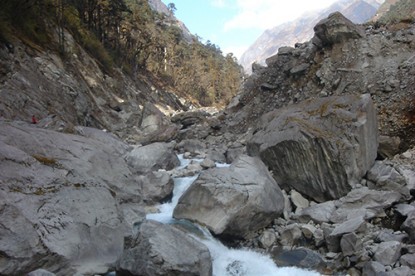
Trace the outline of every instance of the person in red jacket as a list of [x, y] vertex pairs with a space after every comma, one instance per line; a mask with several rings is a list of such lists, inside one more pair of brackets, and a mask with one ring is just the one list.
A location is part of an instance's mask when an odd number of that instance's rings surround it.
[[36, 117], [35, 116], [34, 114], [32, 117], [32, 124], [37, 124], [38, 122]]

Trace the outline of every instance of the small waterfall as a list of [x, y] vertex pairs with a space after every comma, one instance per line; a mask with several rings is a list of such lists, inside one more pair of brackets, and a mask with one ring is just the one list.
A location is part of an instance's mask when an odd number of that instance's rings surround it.
[[[229, 249], [218, 240], [213, 237], [208, 230], [197, 225], [191, 225], [194, 229], [192, 236], [197, 239], [208, 247], [213, 261], [213, 276], [255, 276], [259, 275], [264, 276], [319, 276], [319, 273], [291, 267], [285, 267], [279, 268], [270, 257], [247, 249]], [[160, 213], [147, 214], [146, 218], [169, 224], [190, 224], [190, 222], [181, 222], [172, 218], [174, 208], [177, 204], [180, 197], [190, 186], [196, 179], [197, 175], [189, 177], [180, 177], [174, 179], [174, 188], [172, 201], [159, 206]], [[185, 168], [190, 162], [190, 160], [184, 159], [182, 155], [178, 155], [181, 162], [180, 168]], [[217, 164], [217, 167], [225, 167], [230, 165], [224, 164]]]
[[173, 211], [178, 202], [180, 197], [190, 186], [196, 179], [198, 175], [194, 175], [196, 176], [186, 177], [174, 178], [174, 183], [173, 196], [171, 201], [160, 205], [159, 208], [160, 213], [147, 214], [146, 218], [158, 221], [164, 223], [174, 223], [173, 215]]

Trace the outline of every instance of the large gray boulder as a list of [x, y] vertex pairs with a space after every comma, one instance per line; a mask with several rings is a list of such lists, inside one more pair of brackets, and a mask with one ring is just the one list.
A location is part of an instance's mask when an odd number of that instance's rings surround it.
[[[1, 221], [0, 234], [0, 275], [24, 275], [40, 267], [47, 267], [52, 271], [57, 271], [68, 275], [73, 274], [74, 270], [70, 266], [69, 261], [63, 256], [57, 254], [53, 254], [48, 248], [41, 246], [42, 238], [34, 223], [27, 218], [19, 207], [10, 205], [9, 200], [1, 190], [0, 197], [0, 217]], [[2, 187], [6, 183], [1, 183]]]
[[208, 276], [212, 275], [212, 262], [209, 250], [205, 245], [173, 226], [150, 220], [146, 220], [141, 224], [137, 233], [132, 237], [126, 238], [125, 248], [117, 263], [117, 274], [126, 275], [193, 275]]
[[143, 196], [141, 189], [137, 184], [137, 177], [125, 161], [124, 157], [128, 152], [129, 146], [108, 133], [90, 129], [78, 129], [84, 136], [61, 133], [22, 123], [11, 123], [0, 121], [0, 275], [24, 275], [41, 267], [59, 275], [90, 274], [104, 273], [108, 268], [108, 264], [115, 261], [122, 251], [124, 236], [131, 233], [131, 228], [124, 218], [123, 206], [126, 201], [135, 203], [138, 211]]
[[278, 184], [283, 188], [289, 190], [293, 188], [319, 202], [336, 199], [346, 194], [356, 184], [360, 181], [373, 164], [377, 155], [378, 139], [376, 113], [370, 95], [353, 95], [337, 96], [307, 100], [297, 105], [294, 105], [268, 113], [263, 116], [261, 125], [247, 145], [247, 153], [252, 156], [259, 156], [272, 172]]
[[150, 171], [156, 171], [160, 169], [170, 170], [179, 165], [180, 165], [180, 162], [173, 150], [175, 145], [172, 143], [164, 143], [158, 142], [143, 146], [138, 146], [131, 151], [126, 157], [127, 162], [136, 172], [140, 173], [144, 173]]
[[317, 37], [321, 42], [323, 46], [329, 46], [333, 44], [338, 43], [344, 42], [349, 39], [361, 38], [365, 36], [364, 30], [360, 25], [356, 25], [344, 16], [339, 12], [334, 12], [328, 16], [328, 18], [321, 20], [314, 28], [315, 35], [314, 42]]
[[272, 177], [263, 163], [257, 158], [241, 155], [229, 168], [214, 168], [202, 172], [198, 178], [188, 190], [183, 194], [174, 210], [173, 217], [180, 219], [188, 219], [198, 223], [204, 225], [217, 235], [228, 235], [236, 237], [243, 237], [250, 232], [255, 231], [268, 225], [283, 212], [284, 202], [282, 193], [278, 185]]

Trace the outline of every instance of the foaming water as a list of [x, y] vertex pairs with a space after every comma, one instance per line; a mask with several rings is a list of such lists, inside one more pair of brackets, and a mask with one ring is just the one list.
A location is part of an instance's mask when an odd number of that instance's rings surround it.
[[[284, 276], [319, 276], [319, 273], [302, 269], [290, 267], [278, 267], [270, 257], [254, 251], [246, 249], [232, 249], [228, 248], [219, 241], [214, 238], [207, 229], [194, 225], [198, 230], [198, 234], [191, 235], [207, 246], [211, 254], [212, 259], [213, 273], [214, 276]], [[158, 221], [167, 224], [180, 223], [172, 217], [174, 208], [177, 204], [179, 199], [195, 180], [199, 176], [195, 175], [196, 176], [175, 178], [172, 201], [159, 206], [160, 213], [147, 214], [146, 218]], [[183, 158], [183, 155], [178, 155], [181, 164], [178, 168], [185, 168], [191, 161]], [[230, 164], [221, 164], [216, 163], [217, 167], [228, 167]]]
[[214, 238], [206, 228], [199, 227], [200, 231], [204, 233], [203, 237], [192, 235], [197, 239], [208, 247], [213, 261], [213, 276], [253, 276], [257, 275], [266, 276], [319, 276], [319, 273], [293, 267], [278, 267], [269, 256], [247, 249], [232, 249], [228, 248], [219, 241]]
[[181, 196], [190, 186], [196, 179], [197, 175], [189, 177], [174, 178], [174, 183], [173, 196], [171, 201], [163, 204], [159, 206], [159, 213], [147, 214], [145, 218], [158, 221], [164, 223], [170, 223], [174, 222], [173, 215], [173, 211], [178, 202], [178, 201]]

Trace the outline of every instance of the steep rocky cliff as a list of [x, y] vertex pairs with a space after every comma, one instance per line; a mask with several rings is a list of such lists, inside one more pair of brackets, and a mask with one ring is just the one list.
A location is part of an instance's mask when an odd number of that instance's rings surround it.
[[381, 135], [401, 137], [403, 150], [414, 144], [414, 124], [413, 120], [415, 89], [415, 82], [413, 76], [415, 72], [414, 52], [415, 42], [414, 23], [399, 23], [399, 30], [394, 25], [378, 27], [369, 24], [363, 25], [356, 25], [343, 17], [333, 14], [329, 25], [322, 21], [314, 28], [315, 34], [312, 40], [298, 44], [294, 47], [281, 47], [277, 54], [266, 59], [267, 67], [255, 66], [252, 76], [246, 80], [243, 91], [229, 107], [230, 123], [235, 129], [246, 131], [250, 127], [254, 126], [261, 115], [269, 111], [313, 97], [324, 97], [332, 95], [357, 94], [369, 93], [376, 104], [379, 120], [379, 130]]
[[[54, 4], [47, 1], [7, 1], [0, 4], [0, 118], [28, 121], [34, 115], [47, 127], [70, 132], [74, 125], [90, 126], [111, 131], [124, 139], [139, 142], [153, 141], [159, 132], [170, 132], [163, 140], [172, 139], [176, 133], [165, 116], [191, 107], [205, 105], [223, 105], [235, 94], [242, 75], [239, 66], [233, 58], [223, 56], [217, 48], [204, 45], [189, 33], [183, 24], [177, 21], [172, 14], [160, 14], [150, 9], [147, 1], [89, 2], [83, 6], [81, 2], [58, 2]], [[220, 77], [218, 71], [227, 73]]]

